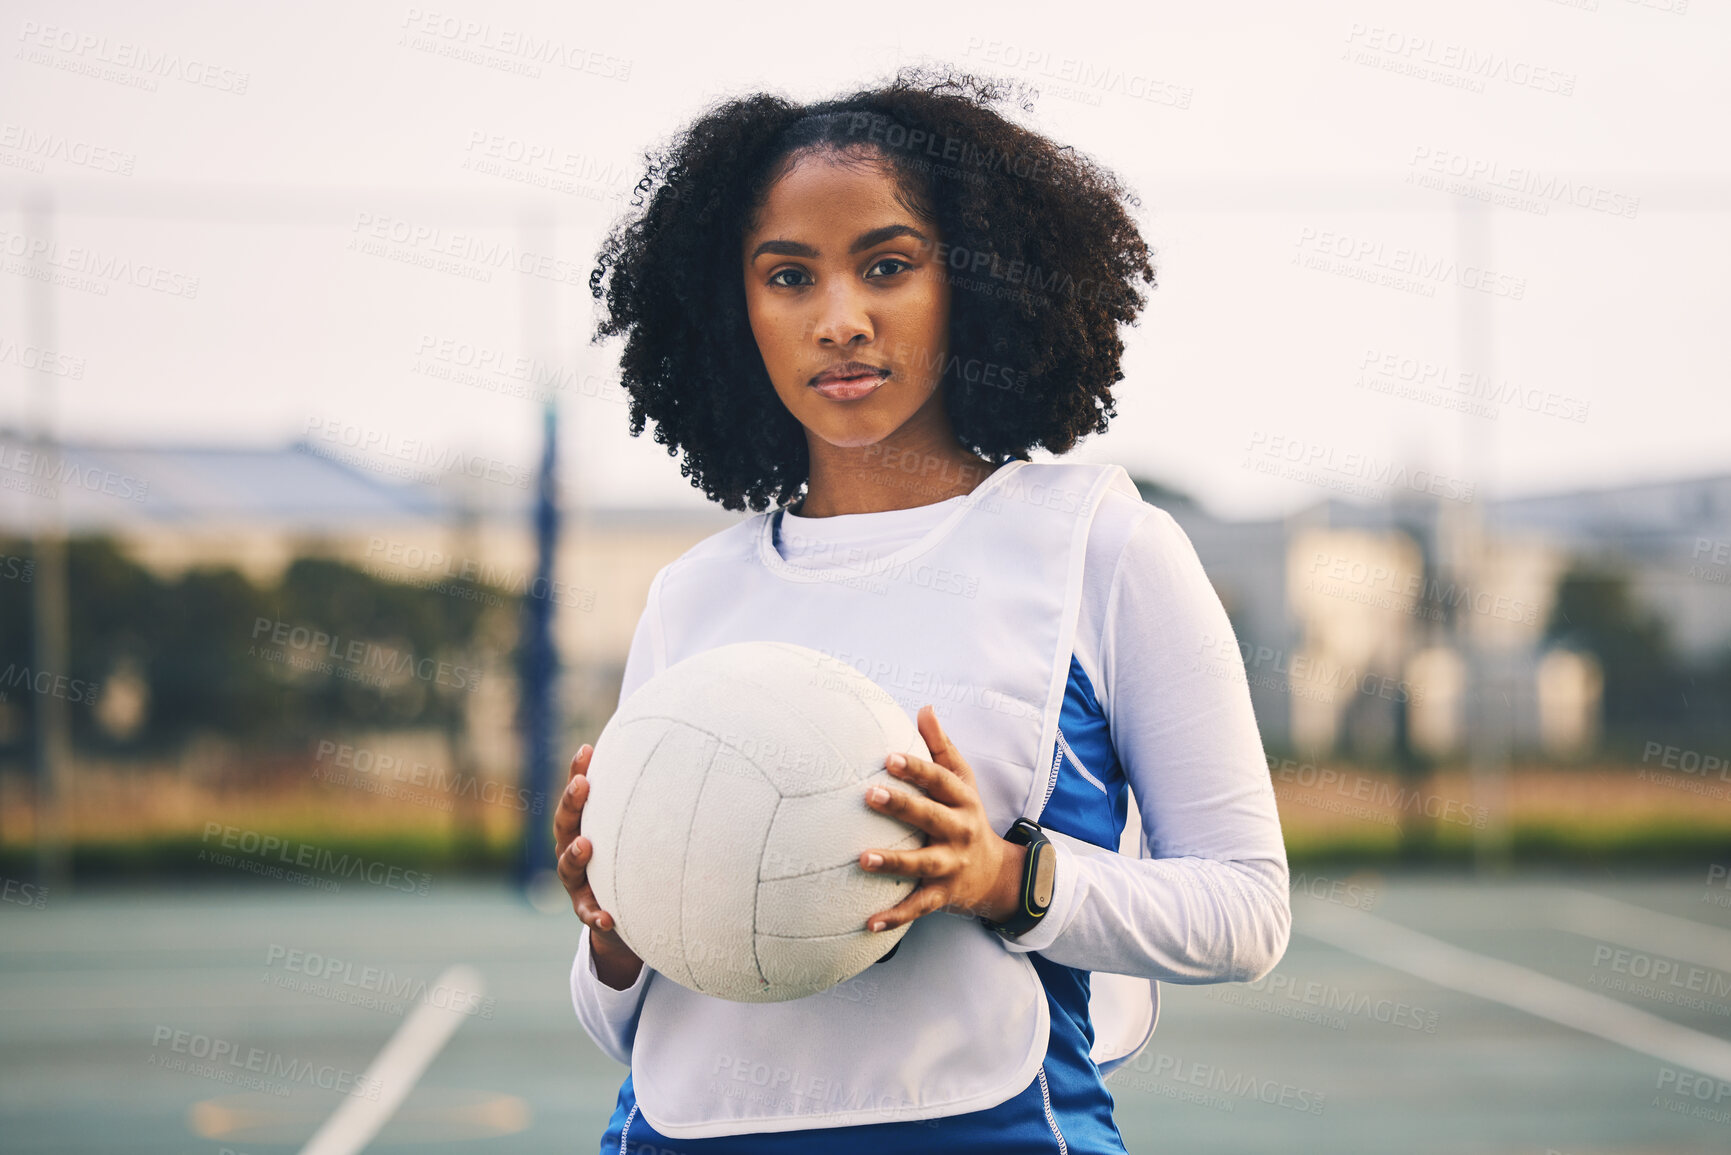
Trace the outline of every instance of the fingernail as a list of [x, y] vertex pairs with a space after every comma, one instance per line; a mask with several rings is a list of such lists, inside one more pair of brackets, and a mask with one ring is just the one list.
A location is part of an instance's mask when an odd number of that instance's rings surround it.
[[873, 932], [881, 932], [885, 927], [885, 923], [881, 920], [875, 920], [870, 925], [870, 930]]
[[882, 855], [875, 853], [868, 853], [865, 857], [864, 861], [866, 868], [877, 868], [882, 864], [883, 860]]
[[886, 765], [891, 769], [901, 769], [905, 767], [906, 763], [906, 759], [904, 755], [899, 753], [891, 753], [886, 760]]
[[880, 786], [873, 786], [868, 791], [867, 797], [869, 802], [876, 804], [881, 804], [887, 801], [889, 797], [888, 791], [884, 788]]

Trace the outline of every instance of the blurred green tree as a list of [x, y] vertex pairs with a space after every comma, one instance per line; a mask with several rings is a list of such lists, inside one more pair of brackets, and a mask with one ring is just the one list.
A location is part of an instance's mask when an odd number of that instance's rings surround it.
[[[71, 711], [74, 742], [82, 748], [144, 754], [172, 749], [201, 730], [253, 745], [289, 747], [336, 726], [456, 728], [491, 637], [513, 636], [519, 597], [503, 590], [454, 577], [433, 587], [393, 582], [329, 557], [295, 559], [274, 584], [261, 586], [231, 567], [194, 567], [168, 580], [153, 574], [107, 537], [85, 537], [69, 541], [67, 560], [72, 677], [103, 685], [120, 670], [137, 670], [147, 700], [141, 727], [121, 737], [102, 726], [100, 711], [82, 706]], [[32, 600], [28, 574], [29, 541], [0, 541], [0, 558], [19, 558], [24, 565], [0, 568], [0, 667], [32, 661]], [[1, 709], [8, 711], [0, 748], [15, 756], [28, 756], [32, 710], [28, 693], [12, 692]]]
[[1560, 577], [1545, 640], [1594, 653], [1604, 670], [1603, 716], [1605, 739], [1625, 747], [1659, 739], [1670, 743], [1722, 740], [1731, 732], [1731, 651], [1703, 663], [1689, 663], [1676, 651], [1665, 619], [1635, 598], [1628, 574], [1608, 563], [1582, 561], [1574, 564]]

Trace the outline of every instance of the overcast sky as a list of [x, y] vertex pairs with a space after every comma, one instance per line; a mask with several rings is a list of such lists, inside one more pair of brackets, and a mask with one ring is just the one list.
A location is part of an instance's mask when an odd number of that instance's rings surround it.
[[[1161, 282], [1128, 342], [1115, 425], [1073, 452], [1187, 489], [1226, 514], [1268, 514], [1403, 475], [1486, 496], [1718, 473], [1730, 469], [1731, 161], [1723, 144], [1731, 106], [1731, 25], [1723, 5], [1679, 0], [1137, 4], [992, 5], [989, 21], [950, 5], [402, 3], [5, 3], [0, 71], [0, 423], [28, 427], [46, 396], [63, 438], [278, 445], [307, 432], [358, 426], [387, 446], [412, 440], [530, 467], [541, 413], [502, 373], [449, 377], [476, 350], [566, 366], [562, 448], [578, 493], [600, 504], [703, 502], [649, 432], [634, 440], [610, 374], [618, 343], [591, 348], [590, 260], [648, 148], [720, 96], [765, 89], [806, 100], [854, 89], [915, 60], [950, 62], [1042, 88], [1029, 124], [1112, 168], [1136, 191]], [[552, 278], [470, 260], [427, 266], [478, 238], [531, 251]], [[45, 245], [56, 281], [47, 330], [29, 307]], [[39, 187], [58, 200], [50, 234], [19, 207]], [[515, 223], [535, 206], [553, 223], [540, 235]], [[1498, 199], [1475, 234], [1461, 210]], [[559, 45], [557, 60], [523, 54], [528, 42]]]

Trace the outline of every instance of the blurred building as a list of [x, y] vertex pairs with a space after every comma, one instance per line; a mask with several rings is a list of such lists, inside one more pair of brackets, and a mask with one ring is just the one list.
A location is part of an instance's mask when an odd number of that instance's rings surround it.
[[[1169, 510], [1190, 536], [1232, 620], [1266, 744], [1319, 752], [1341, 748], [1383, 757], [1403, 741], [1422, 754], [1455, 754], [1465, 746], [1474, 693], [1497, 703], [1501, 742], [1511, 749], [1565, 756], [1590, 751], [1598, 738], [1602, 674], [1593, 656], [1545, 644], [1559, 580], [1572, 565], [1585, 562], [1627, 577], [1637, 603], [1661, 619], [1684, 658], [1700, 659], [1731, 649], [1731, 475], [1487, 502], [1476, 525], [1457, 503], [1406, 501], [1367, 506], [1327, 499], [1278, 520], [1225, 522], [1181, 494], [1141, 481], [1144, 498]], [[1460, 563], [1468, 540], [1478, 543], [1473, 567]]]
[[1265, 744], [1272, 750], [1319, 754], [1338, 750], [1380, 760], [1405, 749], [1434, 756], [1455, 753], [1463, 747], [1475, 690], [1505, 704], [1508, 746], [1562, 754], [1592, 745], [1599, 702], [1591, 658], [1546, 650], [1543, 640], [1558, 579], [1571, 562], [1567, 550], [1520, 534], [1483, 536], [1475, 575], [1451, 561], [1455, 511], [1417, 501], [1368, 506], [1327, 499], [1276, 520], [1222, 521], [1184, 497], [1149, 489], [1144, 497], [1168, 509], [1189, 535], [1229, 614]]
[[1731, 645], [1731, 475], [1507, 500], [1490, 506], [1486, 515], [1497, 533], [1543, 543], [1577, 557], [1627, 572], [1639, 601], [1660, 615], [1681, 652], [1691, 658], [1707, 657]]

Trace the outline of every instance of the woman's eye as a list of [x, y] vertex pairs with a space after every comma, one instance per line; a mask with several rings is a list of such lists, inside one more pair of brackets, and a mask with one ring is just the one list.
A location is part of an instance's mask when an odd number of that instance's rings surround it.
[[[783, 287], [798, 287], [809, 282], [803, 270], [792, 268], [777, 271], [768, 278], [768, 284]], [[912, 268], [911, 263], [899, 258], [882, 258], [868, 268], [868, 277], [885, 266], [892, 266], [886, 271], [877, 273], [878, 277], [893, 276]], [[792, 277], [796, 280], [784, 280], [783, 277]]]

